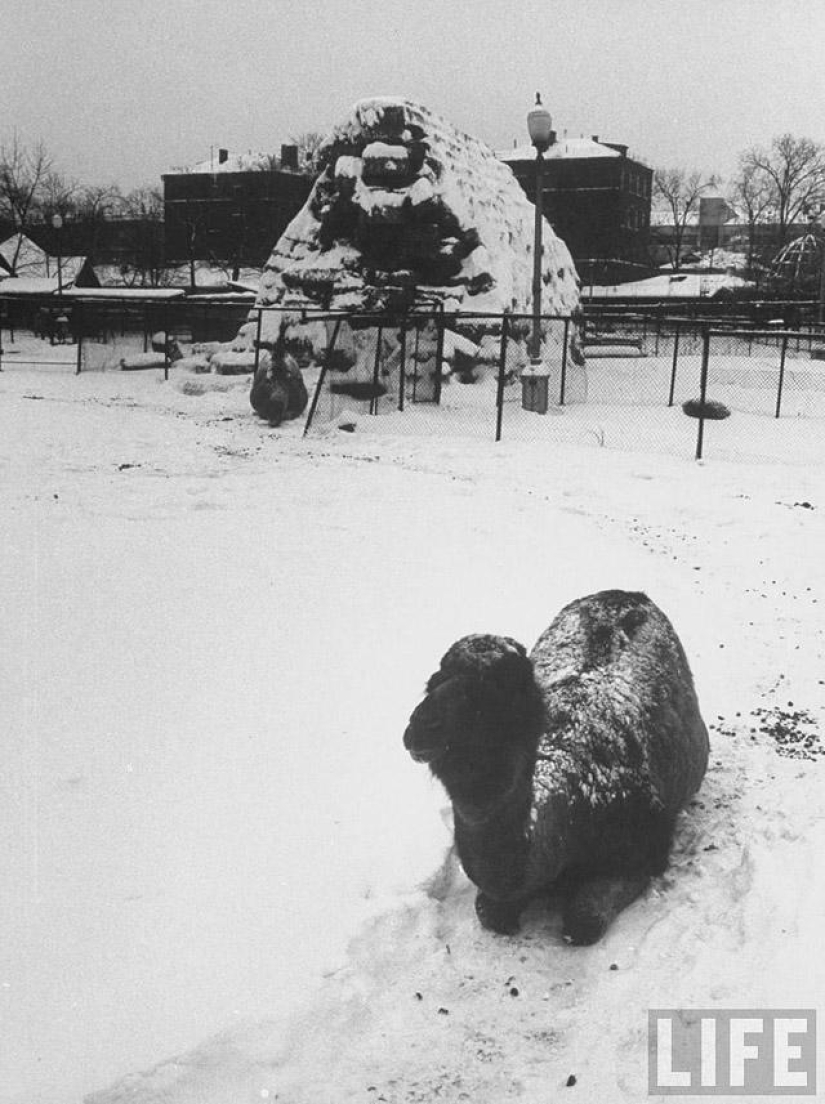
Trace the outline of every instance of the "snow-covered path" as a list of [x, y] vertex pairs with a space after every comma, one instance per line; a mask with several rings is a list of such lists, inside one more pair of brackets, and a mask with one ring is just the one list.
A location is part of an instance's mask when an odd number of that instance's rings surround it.
[[[594, 1100], [637, 1100], [646, 1078], [646, 1009], [651, 1006], [815, 1006], [825, 980], [816, 954], [825, 895], [820, 867], [824, 807], [819, 763], [779, 758], [752, 711], [794, 704], [820, 723], [825, 710], [819, 609], [824, 596], [822, 469], [701, 464], [585, 447], [341, 434], [301, 441], [297, 425], [275, 434], [249, 417], [244, 387], [191, 397], [148, 376], [67, 376], [6, 371], [0, 378], [0, 597], [4, 608], [3, 661], [7, 685], [3, 742], [0, 1100], [76, 1104], [81, 1095], [224, 1032], [188, 1058], [125, 1081], [99, 1100], [237, 1101], [372, 1100], [546, 1099], [572, 1072]], [[448, 844], [441, 793], [403, 753], [400, 735], [425, 679], [452, 638], [480, 628], [533, 641], [562, 603], [603, 585], [645, 589], [674, 620], [690, 656], [715, 749], [712, 769], [698, 806], [686, 817], [672, 871], [596, 948], [574, 952], [559, 943], [554, 919], [536, 915], [519, 941], [494, 940], [475, 926], [468, 886], [457, 870], [424, 891]]]

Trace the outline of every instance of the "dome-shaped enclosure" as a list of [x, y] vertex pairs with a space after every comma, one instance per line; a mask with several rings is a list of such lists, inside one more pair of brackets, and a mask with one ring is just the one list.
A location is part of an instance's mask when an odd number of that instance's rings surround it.
[[772, 290], [778, 294], [790, 296], [809, 296], [814, 297], [818, 294], [825, 247], [825, 236], [821, 230], [811, 230], [787, 243], [776, 255], [771, 263], [769, 274], [769, 282]]

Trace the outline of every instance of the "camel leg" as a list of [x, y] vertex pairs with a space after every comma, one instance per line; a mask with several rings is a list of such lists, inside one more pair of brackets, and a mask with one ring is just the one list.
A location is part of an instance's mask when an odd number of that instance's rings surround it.
[[524, 902], [520, 900], [514, 900], [502, 901], [491, 898], [479, 891], [476, 897], [475, 906], [477, 915], [482, 925], [486, 929], [501, 934], [510, 935], [518, 933], [520, 925], [520, 915], [524, 907]]
[[651, 880], [647, 874], [610, 875], [586, 877], [573, 887], [563, 910], [564, 932], [565, 938], [577, 945], [588, 945], [598, 941], [618, 914], [642, 894]]

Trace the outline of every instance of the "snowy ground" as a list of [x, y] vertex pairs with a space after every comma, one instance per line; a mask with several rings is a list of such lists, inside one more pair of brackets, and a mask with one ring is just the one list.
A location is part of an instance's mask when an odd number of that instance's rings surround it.
[[[825, 986], [820, 927], [825, 901], [825, 790], [817, 751], [825, 706], [822, 632], [825, 437], [809, 436], [805, 464], [746, 463], [601, 447], [594, 426], [609, 437], [637, 416], [637, 442], [653, 411], [602, 407], [584, 435], [560, 432], [583, 412], [531, 419], [547, 429], [526, 439], [401, 432], [397, 415], [302, 439], [300, 424], [271, 431], [247, 410], [247, 381], [223, 381], [226, 390], [187, 395], [173, 372], [71, 374], [58, 366], [9, 365], [0, 377], [0, 590], [4, 671], [0, 924], [0, 1099], [5, 1104], [105, 1104], [282, 1102], [545, 1101], [567, 1092], [589, 1101], [637, 1101], [646, 1098], [648, 1007], [817, 1007]], [[683, 638], [712, 735], [712, 764], [699, 800], [683, 819], [671, 868], [595, 948], [573, 950], [560, 942], [557, 916], [536, 912], [517, 939], [499, 939], [478, 930], [468, 882], [449, 860], [444, 796], [400, 746], [406, 720], [446, 644], [468, 631], [504, 632], [531, 643], [563, 603], [605, 585], [644, 589], [666, 610]], [[708, 427], [746, 434], [737, 453], [748, 456], [746, 419]], [[760, 419], [760, 447], [770, 452], [775, 421]], [[807, 758], [777, 754], [799, 743], [807, 734]]]

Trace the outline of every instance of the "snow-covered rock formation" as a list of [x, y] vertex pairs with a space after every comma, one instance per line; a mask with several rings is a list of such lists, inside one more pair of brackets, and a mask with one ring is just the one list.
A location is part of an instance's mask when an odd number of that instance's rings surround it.
[[[400, 98], [381, 97], [361, 101], [327, 139], [321, 151], [322, 170], [306, 204], [280, 237], [263, 272], [258, 305], [371, 312], [402, 305], [442, 304], [446, 310], [467, 313], [529, 313], [532, 305], [534, 210], [510, 170], [483, 142], [462, 132], [425, 107]], [[579, 304], [578, 280], [570, 253], [545, 221], [543, 237], [543, 313], [569, 316]], [[279, 327], [277, 311], [263, 327], [264, 340]]]

